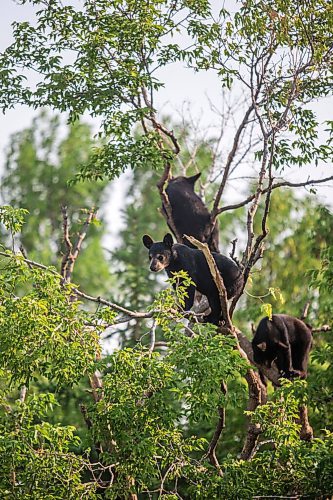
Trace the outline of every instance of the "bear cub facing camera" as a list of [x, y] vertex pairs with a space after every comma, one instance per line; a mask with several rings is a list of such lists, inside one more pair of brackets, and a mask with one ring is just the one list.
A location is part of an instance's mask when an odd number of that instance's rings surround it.
[[[213, 324], [218, 325], [221, 318], [221, 307], [218, 290], [210, 272], [205, 256], [201, 250], [193, 249], [182, 244], [173, 244], [173, 237], [168, 233], [161, 242], [154, 242], [149, 235], [144, 235], [142, 239], [145, 247], [149, 249], [150, 269], [155, 272], [165, 270], [168, 276], [171, 277], [173, 272], [186, 271], [195, 284], [190, 286], [187, 290], [188, 295], [185, 299], [185, 310], [190, 310], [194, 303], [195, 289], [207, 297], [211, 309], [211, 313], [205, 317], [205, 321]], [[212, 254], [225, 285], [228, 299], [234, 296], [237, 292], [241, 290], [243, 285], [243, 276], [239, 267], [230, 259], [223, 255], [213, 252]]]
[[283, 314], [274, 314], [271, 321], [267, 316], [260, 321], [252, 341], [254, 360], [257, 364], [267, 366], [269, 369], [274, 361], [282, 377], [290, 379], [295, 377], [306, 378], [309, 354], [312, 344], [312, 335], [311, 328], [298, 318]]
[[[195, 248], [182, 236], [185, 234], [192, 236], [202, 242], [207, 243], [211, 251], [219, 252], [219, 236], [217, 222], [210, 235], [210, 213], [202, 200], [194, 191], [195, 183], [202, 173], [199, 173], [191, 177], [186, 177], [180, 176], [170, 179], [166, 188], [166, 192], [171, 206], [173, 221], [177, 231], [182, 239], [182, 243], [192, 248]], [[163, 206], [163, 211], [166, 212]]]

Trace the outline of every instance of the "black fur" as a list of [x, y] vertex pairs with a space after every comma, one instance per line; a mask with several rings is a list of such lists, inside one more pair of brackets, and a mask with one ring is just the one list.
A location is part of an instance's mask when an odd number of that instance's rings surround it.
[[[167, 234], [164, 238], [162, 242], [154, 242], [149, 235], [143, 235], [143, 244], [149, 249], [150, 269], [155, 272], [165, 270], [170, 278], [173, 272], [177, 272], [181, 270], [186, 271], [196, 285], [190, 286], [187, 291], [188, 296], [185, 300], [185, 310], [189, 310], [193, 306], [195, 291], [196, 289], [207, 297], [211, 309], [211, 313], [205, 317], [205, 321], [218, 325], [221, 318], [221, 307], [218, 290], [212, 277], [205, 257], [202, 251], [190, 248], [182, 244], [173, 244], [173, 240], [171, 234]], [[226, 288], [228, 298], [232, 297], [240, 290], [243, 285], [243, 277], [239, 268], [232, 260], [223, 255], [213, 252], [212, 254], [222, 277]]]
[[[192, 244], [182, 235], [186, 234], [192, 236], [202, 242], [206, 242], [211, 251], [219, 252], [219, 240], [218, 227], [216, 223], [212, 233], [210, 235], [210, 213], [202, 200], [194, 191], [194, 187], [196, 180], [200, 177], [201, 173], [189, 177], [184, 177], [180, 176], [171, 179], [167, 186], [166, 191], [172, 210], [173, 221], [177, 231], [182, 238], [181, 243], [193, 248]], [[162, 207], [164, 212], [166, 212], [164, 207]]]
[[309, 354], [312, 344], [312, 335], [311, 328], [298, 318], [283, 314], [277, 314], [272, 316], [272, 321], [267, 316], [261, 320], [258, 326], [252, 341], [254, 360], [258, 365], [265, 365], [270, 368], [274, 360], [281, 376], [290, 379], [297, 376], [303, 378], [307, 378], [307, 369]]

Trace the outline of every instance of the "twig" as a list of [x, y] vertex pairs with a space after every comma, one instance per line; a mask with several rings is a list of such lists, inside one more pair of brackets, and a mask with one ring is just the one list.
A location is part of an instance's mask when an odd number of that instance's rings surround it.
[[27, 392], [27, 388], [26, 385], [23, 385], [20, 390], [20, 396], [19, 398], [21, 403], [23, 403], [25, 400]]
[[[221, 406], [218, 409], [219, 418], [217, 424], [214, 434], [208, 448], [207, 455], [209, 457], [210, 461], [215, 467], [217, 469], [218, 473], [222, 478], [223, 472], [221, 467], [216, 456], [216, 448], [221, 435], [225, 426], [225, 408]], [[227, 392], [227, 386], [223, 380], [221, 383], [221, 391], [225, 396]]]
[[[286, 181], [279, 182], [271, 186], [271, 190], [283, 187], [291, 188], [298, 187], [305, 187], [309, 185], [313, 185], [331, 181], [333, 180], [333, 176], [331, 176], [321, 179], [310, 179], [304, 182], [294, 183]], [[244, 200], [238, 203], [222, 207], [218, 210], [218, 214], [244, 206], [254, 200], [255, 194], [250, 195]], [[262, 194], [266, 194], [269, 188], [267, 187], [262, 190]]]
[[87, 230], [91, 222], [95, 215], [95, 208], [90, 209], [82, 228], [79, 234], [76, 242], [74, 248], [73, 248], [69, 238], [68, 231], [68, 224], [66, 207], [63, 207], [63, 216], [64, 238], [67, 248], [67, 253], [64, 255], [62, 265], [62, 273], [65, 282], [69, 283], [71, 279], [74, 268], [75, 263], [78, 257], [84, 239], [86, 238]]
[[300, 317], [301, 320], [305, 320], [308, 314], [309, 308], [311, 303], [310, 302], [309, 300], [308, 302], [305, 303], [307, 304], [305, 304]]
[[[156, 311], [142, 312], [137, 312], [129, 310], [125, 308], [100, 297], [94, 297], [87, 294], [81, 291], [77, 288], [73, 287], [73, 292], [77, 295], [89, 301], [104, 305], [110, 308], [125, 314], [131, 319], [134, 318], [151, 318]], [[55, 270], [49, 267], [34, 261], [30, 259], [18, 257], [15, 255], [0, 251], [0, 255], [9, 258], [18, 258], [24, 261], [28, 266], [32, 266], [46, 271], [60, 278], [62, 278], [60, 274]]]
[[150, 331], [150, 343], [149, 352], [151, 353], [154, 351], [156, 339], [156, 330], [157, 324], [155, 320], [154, 319], [152, 327]]
[[224, 170], [223, 176], [216, 196], [214, 202], [213, 209], [211, 214], [212, 222], [212, 226], [214, 227], [218, 213], [218, 206], [220, 202], [229, 174], [230, 168], [235, 156], [239, 143], [240, 138], [243, 131], [248, 121], [250, 115], [253, 111], [254, 107], [252, 103], [251, 105], [246, 111], [242, 121], [239, 126], [234, 137], [232, 148], [228, 156]]
[[229, 254], [231, 259], [240, 267], [240, 263], [237, 257], [235, 256], [236, 246], [238, 240], [236, 237], [235, 239], [231, 241], [232, 245], [232, 249], [230, 253]]
[[62, 259], [61, 268], [61, 274], [65, 280], [66, 273], [69, 257], [71, 255], [72, 249], [72, 245], [69, 234], [68, 215], [66, 206], [62, 206], [61, 208], [63, 220], [63, 235], [66, 248], [66, 254], [65, 252]]
[[327, 325], [323, 325], [319, 327], [312, 328], [311, 331], [314, 332], [324, 332], [331, 331], [333, 326], [325, 324]]
[[[252, 458], [254, 457], [257, 452], [258, 452], [261, 447], [267, 444], [272, 444], [274, 449], [276, 446], [274, 440], [270, 439], [266, 440], [265, 440], [258, 443], [255, 447], [252, 454]], [[255, 496], [254, 498], [256, 498]], [[274, 498], [276, 498], [275, 496]]]

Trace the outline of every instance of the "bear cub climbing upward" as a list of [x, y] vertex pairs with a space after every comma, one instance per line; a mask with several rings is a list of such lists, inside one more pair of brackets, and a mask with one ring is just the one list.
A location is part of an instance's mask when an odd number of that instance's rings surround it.
[[[195, 193], [194, 189], [195, 183], [201, 175], [201, 172], [191, 177], [178, 176], [170, 179], [166, 188], [166, 192], [171, 206], [173, 222], [177, 231], [182, 239], [181, 243], [194, 248], [183, 236], [185, 234], [192, 236], [202, 242], [207, 243], [211, 251], [219, 252], [219, 238], [218, 225], [216, 223], [211, 233], [211, 220], [209, 211], [200, 197]], [[162, 207], [165, 214], [166, 212], [165, 207]], [[173, 231], [172, 227], [168, 227]]]
[[283, 314], [274, 314], [271, 321], [268, 317], [263, 318], [259, 324], [252, 341], [254, 360], [257, 364], [267, 366], [269, 369], [274, 361], [282, 377], [290, 379], [295, 377], [306, 378], [309, 354], [312, 344], [312, 333], [310, 328], [302, 321], [295, 317]]
[[[173, 244], [173, 240], [172, 235], [168, 233], [164, 238], [162, 242], [154, 242], [149, 235], [144, 235], [142, 239], [145, 247], [149, 249], [150, 270], [157, 272], [164, 270], [170, 278], [173, 272], [186, 271], [195, 284], [190, 286], [187, 290], [188, 295], [185, 299], [185, 310], [189, 310], [193, 306], [195, 291], [196, 289], [207, 297], [211, 309], [211, 313], [205, 317], [205, 321], [213, 324], [218, 325], [221, 318], [221, 307], [218, 290], [212, 277], [205, 257], [202, 251], [190, 248], [181, 244]], [[238, 266], [230, 259], [223, 255], [213, 252], [212, 254], [225, 285], [228, 299], [234, 296], [237, 292], [241, 290], [243, 285], [243, 276]]]

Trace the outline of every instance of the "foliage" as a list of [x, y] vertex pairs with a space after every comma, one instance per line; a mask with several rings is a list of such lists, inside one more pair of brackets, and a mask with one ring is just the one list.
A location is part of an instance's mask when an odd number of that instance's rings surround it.
[[298, 406], [303, 398], [303, 392], [302, 383], [288, 383], [275, 393], [272, 401], [265, 405], [259, 406], [254, 414], [254, 420], [263, 424], [264, 438], [269, 438], [267, 443], [255, 456], [251, 461], [245, 461], [228, 458], [223, 462], [224, 476], [218, 479], [211, 476], [203, 477], [200, 486], [192, 489], [193, 498], [239, 498], [250, 499], [256, 496], [290, 496], [294, 495], [315, 497], [328, 494], [332, 491], [332, 453], [333, 437], [330, 432], [326, 432], [324, 439], [315, 439], [309, 443], [299, 441], [298, 433], [299, 427], [295, 422], [298, 411]]
[[[95, 357], [99, 351], [98, 333], [85, 325], [90, 316], [80, 309], [80, 302], [72, 300], [73, 291], [71, 285], [63, 285], [59, 275], [50, 271], [31, 268], [20, 258], [8, 255], [8, 259], [1, 271], [2, 287], [0, 291], [1, 304], [0, 337], [3, 348], [1, 352], [1, 366], [8, 374], [12, 382], [26, 384], [38, 373], [54, 379], [58, 385], [65, 384], [74, 384], [87, 372], [91, 372], [93, 368]], [[24, 284], [25, 294], [21, 297], [16, 295], [16, 290], [21, 289]]]
[[[103, 457], [107, 464], [117, 463], [117, 480], [114, 487], [110, 492], [110, 498], [114, 498], [128, 484], [128, 477], [134, 477], [142, 489], [150, 489], [160, 477], [161, 470], [167, 470], [165, 481], [170, 482], [183, 475], [185, 469], [188, 473], [197, 466], [191, 456], [195, 452], [202, 452], [207, 445], [206, 440], [193, 436], [185, 437], [184, 430], [194, 421], [214, 420], [217, 406], [228, 404], [221, 390], [221, 379], [229, 380], [246, 370], [246, 365], [235, 348], [235, 340], [218, 334], [215, 327], [208, 325], [198, 325], [191, 337], [184, 335], [184, 324], [177, 322], [177, 316], [168, 314], [171, 309], [175, 310], [179, 302], [183, 302], [186, 289], [183, 284], [175, 292], [172, 287], [163, 291], [152, 306], [154, 310], [158, 309], [156, 318], [162, 325], [169, 343], [168, 353], [163, 357], [156, 353], [152, 353], [144, 345], [118, 350], [105, 359], [107, 374], [103, 379], [103, 398], [95, 405], [91, 406], [90, 415], [93, 424], [95, 441], [106, 443], [112, 443]], [[175, 276], [172, 280], [179, 280], [180, 276]]]
[[35, 396], [29, 396], [25, 402], [16, 401], [14, 405], [10, 406], [1, 394], [0, 401], [0, 428], [1, 432], [0, 447], [0, 461], [1, 465], [0, 482], [1, 498], [20, 498], [24, 499], [35, 498], [47, 500], [66, 497], [71, 498], [95, 499], [95, 486], [93, 482], [82, 483], [82, 472], [87, 469], [87, 461], [70, 450], [73, 446], [77, 446], [79, 441], [75, 434], [75, 426], [62, 427], [58, 425], [53, 426], [44, 420], [47, 412], [57, 405], [55, 398], [50, 394]]

